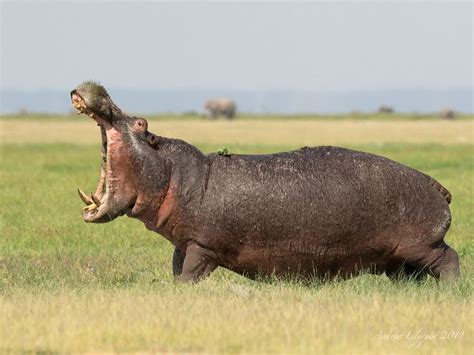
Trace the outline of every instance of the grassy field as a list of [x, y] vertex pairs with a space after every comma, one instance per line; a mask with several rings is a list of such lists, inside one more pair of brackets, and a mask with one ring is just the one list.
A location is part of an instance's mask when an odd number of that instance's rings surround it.
[[82, 117], [36, 117], [0, 117], [0, 198], [2, 202], [0, 240], [0, 352], [137, 352], [284, 353], [465, 354], [474, 348], [474, 240], [474, 121], [472, 117], [453, 121], [443, 121], [428, 117], [421, 119], [372, 117], [368, 119], [349, 117], [336, 119], [302, 117], [292, 120], [279, 117], [210, 122], [193, 117], [150, 119], [150, 129], [157, 134], [183, 138], [207, 152], [226, 147], [233, 153], [264, 153], [288, 150], [307, 145], [339, 145], [384, 155], [432, 175], [452, 192], [453, 224], [445, 240], [461, 254], [462, 278], [457, 284], [436, 284], [432, 278], [421, 284], [406, 282], [393, 283], [384, 276], [366, 275], [346, 281], [323, 283], [316, 281], [309, 285], [290, 280], [250, 281], [223, 269], [216, 270], [208, 280], [194, 285], [175, 284], [172, 279], [170, 261], [173, 247], [163, 238], [146, 230], [140, 222], [125, 218], [103, 225], [89, 225], [81, 222], [82, 203], [75, 192], [78, 186], [89, 192], [94, 189], [99, 170], [99, 132], [94, 123]]

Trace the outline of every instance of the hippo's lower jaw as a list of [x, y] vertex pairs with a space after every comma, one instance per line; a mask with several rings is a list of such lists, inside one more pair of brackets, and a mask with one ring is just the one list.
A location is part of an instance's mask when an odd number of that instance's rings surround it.
[[103, 223], [108, 222], [124, 214], [133, 207], [133, 205], [128, 208], [122, 209], [117, 207], [122, 204], [115, 203], [115, 199], [107, 188], [107, 177], [108, 173], [107, 154], [107, 148], [108, 140], [107, 135], [109, 131], [113, 131], [111, 122], [104, 118], [87, 107], [84, 99], [78, 93], [74, 92], [71, 95], [73, 105], [77, 110], [79, 114], [87, 115], [96, 121], [98, 126], [100, 127], [102, 143], [101, 146], [101, 162], [100, 173], [97, 187], [95, 192], [87, 195], [79, 188], [78, 193], [81, 199], [86, 205], [83, 209], [83, 218], [85, 222], [92, 223]]
[[108, 208], [107, 204], [103, 204], [98, 206], [94, 203], [85, 207], [83, 211], [83, 218], [85, 222], [92, 223], [105, 223], [111, 221], [122, 214], [120, 213], [110, 211], [113, 209]]

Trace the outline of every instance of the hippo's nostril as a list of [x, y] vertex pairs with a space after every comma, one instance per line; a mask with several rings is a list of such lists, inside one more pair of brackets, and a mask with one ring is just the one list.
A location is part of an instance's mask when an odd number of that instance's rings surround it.
[[76, 103], [76, 102], [80, 102], [80, 98], [75, 92], [71, 97], [73, 102]]
[[73, 90], [71, 93], [71, 99], [73, 107], [75, 107], [78, 111], [78, 113], [86, 113], [86, 105], [83, 99], [76, 91], [77, 90]]
[[72, 103], [75, 104], [80, 102], [83, 101], [82, 97], [78, 94], [76, 90], [72, 90], [70, 94]]

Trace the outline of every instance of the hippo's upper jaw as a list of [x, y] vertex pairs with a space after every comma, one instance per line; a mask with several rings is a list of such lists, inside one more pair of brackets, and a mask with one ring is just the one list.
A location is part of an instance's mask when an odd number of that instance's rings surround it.
[[93, 82], [86, 82], [71, 92], [72, 105], [77, 109], [79, 114], [84, 114], [95, 120], [100, 128], [102, 140], [101, 154], [102, 158], [98, 185], [95, 192], [87, 195], [78, 188], [79, 195], [86, 205], [83, 212], [83, 219], [87, 222], [101, 223], [110, 221], [119, 216], [124, 214], [134, 206], [137, 196], [136, 186], [137, 182], [134, 173], [134, 162], [139, 151], [132, 149], [140, 146], [141, 137], [148, 127], [145, 120], [131, 117], [121, 111], [113, 102], [105, 89], [100, 85]]

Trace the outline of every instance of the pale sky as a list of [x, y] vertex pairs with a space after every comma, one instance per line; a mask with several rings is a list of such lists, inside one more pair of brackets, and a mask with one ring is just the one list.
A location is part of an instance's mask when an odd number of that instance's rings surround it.
[[71, 88], [88, 79], [98, 80], [108, 87], [132, 89], [194, 89], [217, 88], [254, 90], [283, 89], [325, 90], [359, 90], [409, 88], [445, 89], [473, 87], [473, 2], [391, 2], [387, 3], [365, 2], [226, 2], [222, 3], [208, 2], [36, 2], [3, 1], [1, 7], [1, 88], [26, 90]]

